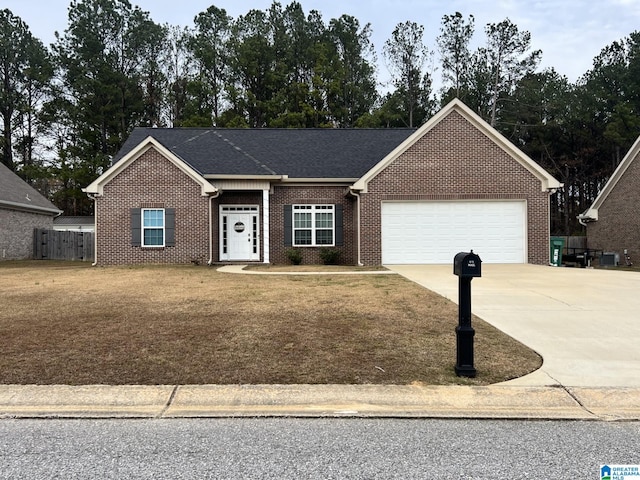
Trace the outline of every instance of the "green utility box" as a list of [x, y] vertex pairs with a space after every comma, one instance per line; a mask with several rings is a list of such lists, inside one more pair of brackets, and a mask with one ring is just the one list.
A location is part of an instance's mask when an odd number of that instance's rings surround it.
[[550, 244], [550, 265], [558, 267], [562, 265], [562, 255], [564, 247], [565, 242], [564, 238], [560, 237], [552, 237]]

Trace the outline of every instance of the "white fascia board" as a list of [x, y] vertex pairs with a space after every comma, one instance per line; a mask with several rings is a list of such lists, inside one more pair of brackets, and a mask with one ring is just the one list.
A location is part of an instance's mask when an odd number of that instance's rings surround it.
[[462, 102], [456, 98], [448, 104], [422, 126], [355, 183], [351, 188], [366, 193], [369, 181], [377, 175], [453, 111], [456, 111], [510, 156], [517, 161], [541, 181], [541, 190], [546, 191], [560, 188], [564, 185], [559, 182], [543, 168], [517, 148], [508, 140]]
[[589, 209], [579, 216], [580, 218], [592, 220], [598, 220], [598, 210], [602, 205], [615, 186], [622, 177], [630, 165], [636, 158], [640, 152], [640, 136], [639, 136], [626, 154], [594, 201]]
[[598, 209], [596, 208], [590, 208], [588, 209], [582, 213], [577, 216], [578, 220], [587, 221], [597, 221], [598, 219]]
[[217, 192], [217, 189], [211, 184], [201, 175], [185, 162], [170, 151], [155, 139], [150, 136], [141, 142], [121, 159], [113, 165], [92, 183], [82, 190], [86, 193], [92, 195], [102, 196], [104, 187], [109, 182], [151, 148], [155, 149], [188, 176], [201, 186], [201, 196], [208, 196]]

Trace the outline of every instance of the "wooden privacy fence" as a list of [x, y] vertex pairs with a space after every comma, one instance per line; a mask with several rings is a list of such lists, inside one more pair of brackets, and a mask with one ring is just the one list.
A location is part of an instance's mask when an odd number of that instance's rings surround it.
[[42, 229], [34, 229], [34, 239], [33, 258], [38, 259], [61, 260], [90, 261], [94, 262], [94, 244], [95, 238], [93, 232], [61, 231]]

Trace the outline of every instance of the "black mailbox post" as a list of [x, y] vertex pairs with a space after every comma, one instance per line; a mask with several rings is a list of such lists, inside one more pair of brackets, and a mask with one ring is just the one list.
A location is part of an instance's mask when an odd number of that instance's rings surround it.
[[476, 277], [481, 277], [481, 258], [472, 251], [468, 252], [461, 252], [455, 255], [453, 269], [453, 273], [459, 277], [459, 323], [456, 329], [456, 334], [457, 356], [456, 360], [455, 371], [458, 376], [471, 377], [476, 377], [476, 370], [474, 366], [474, 339], [475, 331], [471, 325], [471, 280]]

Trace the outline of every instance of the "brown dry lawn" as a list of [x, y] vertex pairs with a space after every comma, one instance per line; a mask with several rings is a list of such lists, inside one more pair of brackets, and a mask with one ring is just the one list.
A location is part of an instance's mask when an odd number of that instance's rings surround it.
[[0, 262], [0, 384], [294, 384], [298, 383], [357, 384], [489, 384], [520, 376], [540, 367], [541, 359], [531, 350], [478, 319], [474, 319], [477, 379], [460, 379], [454, 374], [457, 307], [447, 300], [396, 275], [356, 275], [286, 276], [225, 274], [204, 266], [92, 267], [88, 264], [45, 262]]

